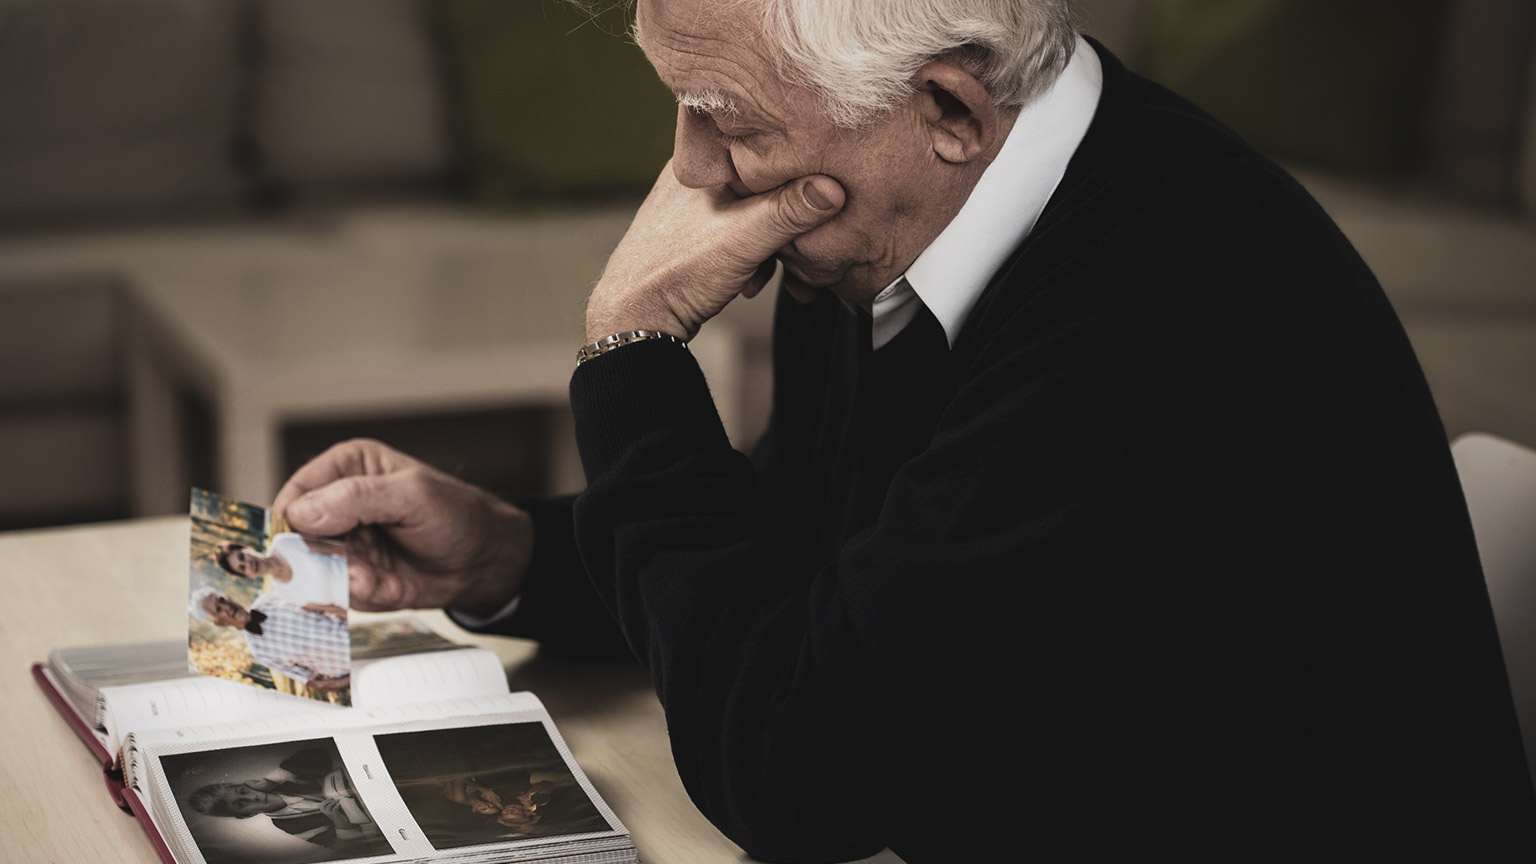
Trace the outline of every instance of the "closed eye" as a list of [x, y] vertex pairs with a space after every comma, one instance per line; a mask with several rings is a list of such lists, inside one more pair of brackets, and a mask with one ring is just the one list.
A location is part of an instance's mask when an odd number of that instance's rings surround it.
[[716, 122], [716, 132], [719, 139], [725, 146], [732, 147], [739, 145], [752, 146], [752, 142], [760, 137], [761, 133], [747, 130], [737, 131], [726, 131]]

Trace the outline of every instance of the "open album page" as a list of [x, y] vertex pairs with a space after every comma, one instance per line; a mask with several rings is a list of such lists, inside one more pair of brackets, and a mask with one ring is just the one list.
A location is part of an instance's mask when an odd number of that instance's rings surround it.
[[[206, 676], [195, 675], [183, 678], [101, 688], [98, 719], [109, 752], [116, 752], [129, 732], [217, 724], [238, 718], [254, 720], [309, 713], [347, 713], [347, 709], [312, 700], [299, 699], [277, 691], [254, 688]], [[462, 648], [355, 661], [353, 672], [353, 701], [360, 709], [416, 702], [432, 702], [508, 693], [504, 667], [494, 652], [479, 648]]]
[[576, 763], [542, 705], [531, 693], [514, 693], [432, 704], [416, 703], [130, 735], [126, 751], [128, 782], [145, 802], [157, 827], [179, 861], [191, 864], [252, 864], [321, 861], [533, 861], [556, 855], [563, 862], [620, 862], [637, 860], [627, 832]]

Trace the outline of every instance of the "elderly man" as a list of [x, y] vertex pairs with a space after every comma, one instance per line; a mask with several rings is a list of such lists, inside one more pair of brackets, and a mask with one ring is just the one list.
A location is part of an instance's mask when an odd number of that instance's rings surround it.
[[[1340, 836], [1377, 846], [1502, 835], [1529, 820], [1533, 800], [1473, 539], [1442, 429], [1408, 343], [1371, 273], [1301, 186], [1194, 107], [1135, 75], [1075, 32], [1066, 3], [1049, 0], [639, 0], [634, 36], [679, 102], [675, 152], [593, 291], [571, 395], [588, 488], [574, 501], [501, 502], [370, 441], [341, 444], [295, 474], [276, 500], [298, 530], [353, 536], [376, 566], [352, 568], [358, 606], [448, 606], [473, 625], [558, 642], [602, 645], [604, 609], [656, 682], [683, 783], [704, 814], [752, 855], [769, 860], [830, 861], [892, 848], [909, 862], [1016, 859], [1026, 850], [1111, 847], [1232, 850], [1229, 841], [1307, 847]], [[751, 459], [730, 448], [685, 341], [731, 300], [759, 292], [775, 258], [786, 274], [777, 309], [772, 423]]]
[[319, 691], [340, 691], [350, 687], [350, 644], [345, 609], [326, 604], [299, 605], [279, 596], [268, 594], [259, 595], [249, 608], [211, 587], [204, 587], [193, 593], [188, 610], [193, 616], [221, 627], [240, 628], [255, 661], [276, 672]]

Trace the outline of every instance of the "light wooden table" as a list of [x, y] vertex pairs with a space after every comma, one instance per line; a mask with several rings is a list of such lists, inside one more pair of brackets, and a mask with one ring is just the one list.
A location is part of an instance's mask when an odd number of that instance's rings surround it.
[[[109, 799], [97, 763], [32, 681], [28, 668], [58, 647], [171, 639], [185, 634], [187, 518], [173, 517], [102, 525], [0, 534], [0, 653], [4, 667], [5, 695], [0, 710], [0, 862], [140, 862], [158, 862], [136, 820], [116, 808]], [[509, 639], [481, 639], [458, 630], [438, 612], [427, 619], [457, 641], [478, 643], [495, 650], [507, 666], [513, 690], [531, 690], [542, 698], [583, 769], [628, 828], [646, 864], [745, 861], [745, 855], [713, 828], [690, 803], [675, 772], [660, 706], [639, 667], [563, 661], [537, 656], [535, 643]]]

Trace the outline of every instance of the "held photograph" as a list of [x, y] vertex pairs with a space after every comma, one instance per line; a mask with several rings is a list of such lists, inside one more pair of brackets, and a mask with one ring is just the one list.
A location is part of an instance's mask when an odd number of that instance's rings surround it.
[[193, 672], [341, 705], [350, 705], [351, 650], [348, 623], [348, 568], [343, 545], [334, 541], [305, 537], [288, 530], [283, 520], [261, 507], [195, 488], [192, 493], [188, 593], [188, 660]]
[[374, 741], [396, 787], [424, 835], [434, 848], [445, 849], [522, 839], [606, 831], [611, 828], [565, 763], [541, 722], [530, 722], [376, 735]]
[[296, 864], [380, 856], [394, 852], [356, 791], [334, 742], [327, 738], [162, 756], [162, 765], [180, 816], [207, 864]]

